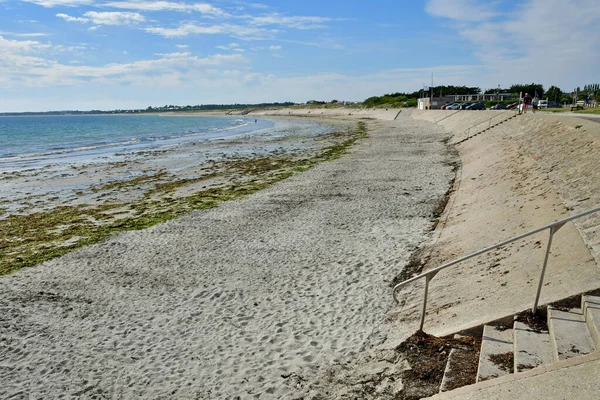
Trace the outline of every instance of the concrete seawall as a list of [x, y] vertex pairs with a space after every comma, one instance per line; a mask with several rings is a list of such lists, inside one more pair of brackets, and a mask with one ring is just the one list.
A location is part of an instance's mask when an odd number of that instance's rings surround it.
[[[580, 119], [563, 119], [550, 115], [520, 115], [467, 140], [469, 126], [472, 134], [489, 127], [491, 118], [500, 120], [509, 117], [511, 113], [491, 111], [412, 111], [413, 118], [439, 124], [453, 134], [448, 143], [455, 144], [461, 161], [452, 195], [431, 241], [421, 255], [426, 270], [517, 235], [600, 205], [600, 173], [597, 168], [600, 142], [600, 124]], [[530, 308], [534, 299], [548, 236], [546, 231], [440, 272], [432, 281], [425, 329], [431, 333], [443, 335]], [[555, 237], [541, 298], [543, 304], [600, 287], [600, 238], [600, 215], [593, 214], [563, 227]], [[420, 284], [404, 292], [405, 304], [400, 315], [419, 314], [423, 290]]]
[[[453, 135], [449, 143], [455, 143], [467, 136], [465, 131], [471, 128], [470, 136], [490, 126], [502, 121], [506, 122], [482, 134], [489, 137], [500, 136], [514, 141], [525, 155], [531, 158], [544, 174], [548, 174], [551, 184], [569, 211], [569, 216], [600, 205], [600, 170], [598, 166], [600, 159], [600, 124], [581, 118], [540, 113], [523, 115], [513, 119], [508, 119], [516, 113], [509, 111], [477, 111], [433, 111], [412, 111], [413, 118], [440, 124]], [[600, 214], [593, 214], [575, 222], [587, 244], [591, 249], [596, 260], [600, 263]]]

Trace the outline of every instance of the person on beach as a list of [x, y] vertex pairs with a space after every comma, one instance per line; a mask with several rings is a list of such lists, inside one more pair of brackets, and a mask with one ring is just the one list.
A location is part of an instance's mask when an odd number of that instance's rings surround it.
[[535, 113], [538, 108], [538, 106], [539, 100], [537, 96], [533, 98], [532, 103], [532, 112]]
[[528, 93], [526, 93], [524, 98], [523, 99], [523, 113], [526, 113], [529, 105], [531, 102], [531, 98]]

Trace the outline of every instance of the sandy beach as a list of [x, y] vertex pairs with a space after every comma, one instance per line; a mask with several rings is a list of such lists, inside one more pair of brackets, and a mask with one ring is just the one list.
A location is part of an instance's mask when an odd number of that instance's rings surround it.
[[[401, 293], [401, 305], [393, 303], [390, 284], [417, 254], [425, 269], [598, 204], [600, 179], [592, 166], [598, 162], [599, 123], [540, 115], [515, 118], [487, 133], [465, 139], [465, 126], [485, 125], [501, 113], [464, 111], [453, 116], [443, 112], [353, 111], [323, 110], [322, 118], [345, 127], [364, 122], [368, 133], [340, 158], [327, 161], [238, 200], [224, 202], [144, 230], [122, 233], [42, 264], [0, 277], [0, 398], [66, 398], [305, 399], [395, 398], [404, 389], [398, 375], [409, 367], [394, 349], [417, 329], [422, 289], [419, 285]], [[544, 238], [534, 238], [464, 265], [434, 280], [425, 330], [442, 336], [529, 308]], [[598, 215], [562, 228], [547, 275], [541, 300], [548, 302], [600, 286], [598, 262]], [[296, 110], [297, 117], [314, 118], [314, 110]], [[288, 110], [273, 110], [256, 115], [285, 115]], [[439, 207], [450, 190], [450, 198], [441, 216]], [[564, 156], [571, 153], [579, 162], [572, 162]]]
[[26, 268], [0, 279], [1, 304], [0, 396], [15, 398], [100, 397], [119, 398], [288, 398], [306, 395], [306, 382], [331, 363], [380, 343], [385, 337], [380, 328], [392, 303], [388, 285], [431, 230], [435, 210], [453, 178], [452, 157], [443, 141], [447, 137], [442, 128], [406, 117], [395, 120], [364, 120], [369, 134], [340, 159], [324, 163], [245, 198], [224, 203], [145, 230], [124, 233], [32, 268]]

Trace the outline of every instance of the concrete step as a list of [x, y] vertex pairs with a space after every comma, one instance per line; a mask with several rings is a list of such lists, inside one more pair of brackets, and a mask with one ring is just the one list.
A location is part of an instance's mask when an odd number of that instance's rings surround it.
[[483, 332], [481, 350], [479, 360], [477, 376], [477, 382], [491, 379], [509, 374], [513, 372], [513, 330], [502, 326], [485, 325]]
[[456, 361], [459, 357], [460, 349], [452, 348], [449, 355], [440, 387], [440, 393], [452, 390], [455, 388], [451, 381], [453, 381], [452, 377], [454, 373], [455, 369]]
[[600, 296], [583, 295], [582, 298], [582, 309], [584, 310], [584, 314], [589, 331], [596, 348], [600, 348]]
[[553, 362], [552, 351], [550, 340], [550, 336], [548, 331], [536, 331], [523, 322], [515, 321], [513, 326], [514, 342], [514, 372], [520, 372], [543, 365], [548, 365]]
[[[463, 347], [457, 346], [452, 348], [449, 354], [440, 388], [440, 393], [453, 390], [460, 386], [459, 379], [463, 373], [465, 359], [472, 359], [472, 356], [469, 351], [469, 347]], [[464, 338], [465, 336], [457, 334], [453, 337], [457, 339]]]
[[575, 308], [565, 311], [558, 310], [552, 307], [548, 307], [548, 325], [550, 333], [553, 356], [555, 361], [571, 358], [590, 353], [595, 349], [592, 338], [581, 309]]

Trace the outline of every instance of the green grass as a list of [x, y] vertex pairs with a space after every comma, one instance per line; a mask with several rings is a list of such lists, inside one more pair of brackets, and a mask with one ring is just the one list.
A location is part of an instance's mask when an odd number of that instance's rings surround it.
[[[568, 106], [564, 108], [557, 108], [539, 109], [539, 111], [553, 113], [560, 113], [571, 112], [571, 110], [570, 106]], [[586, 108], [588, 109], [573, 111], [573, 113], [580, 114], [600, 114], [600, 108]]]
[[[161, 183], [156, 180], [164, 174], [136, 178], [95, 188], [99, 190], [115, 189], [120, 190], [152, 184], [142, 198], [134, 202], [109, 202], [95, 206], [83, 205], [58, 207], [52, 210], [25, 215], [10, 215], [0, 221], [0, 275], [8, 274], [25, 267], [29, 267], [65, 254], [84, 245], [96, 243], [118, 232], [143, 229], [181, 216], [195, 210], [217, 207], [220, 202], [239, 199], [298, 173], [304, 172], [321, 162], [325, 162], [339, 158], [359, 139], [367, 135], [365, 122], [359, 122], [352, 131], [331, 135], [336, 142], [309, 156], [295, 158], [288, 155], [278, 155], [253, 159], [241, 159], [228, 162], [223, 165], [220, 172], [214, 172], [207, 176], [196, 179], [175, 179]], [[219, 187], [205, 188], [187, 196], [175, 196], [176, 190], [215, 176], [221, 177], [225, 183]], [[233, 182], [229, 181], [232, 176], [241, 177]]]
[[578, 114], [600, 114], [600, 108], [593, 108], [588, 109], [575, 111], [574, 112]]

